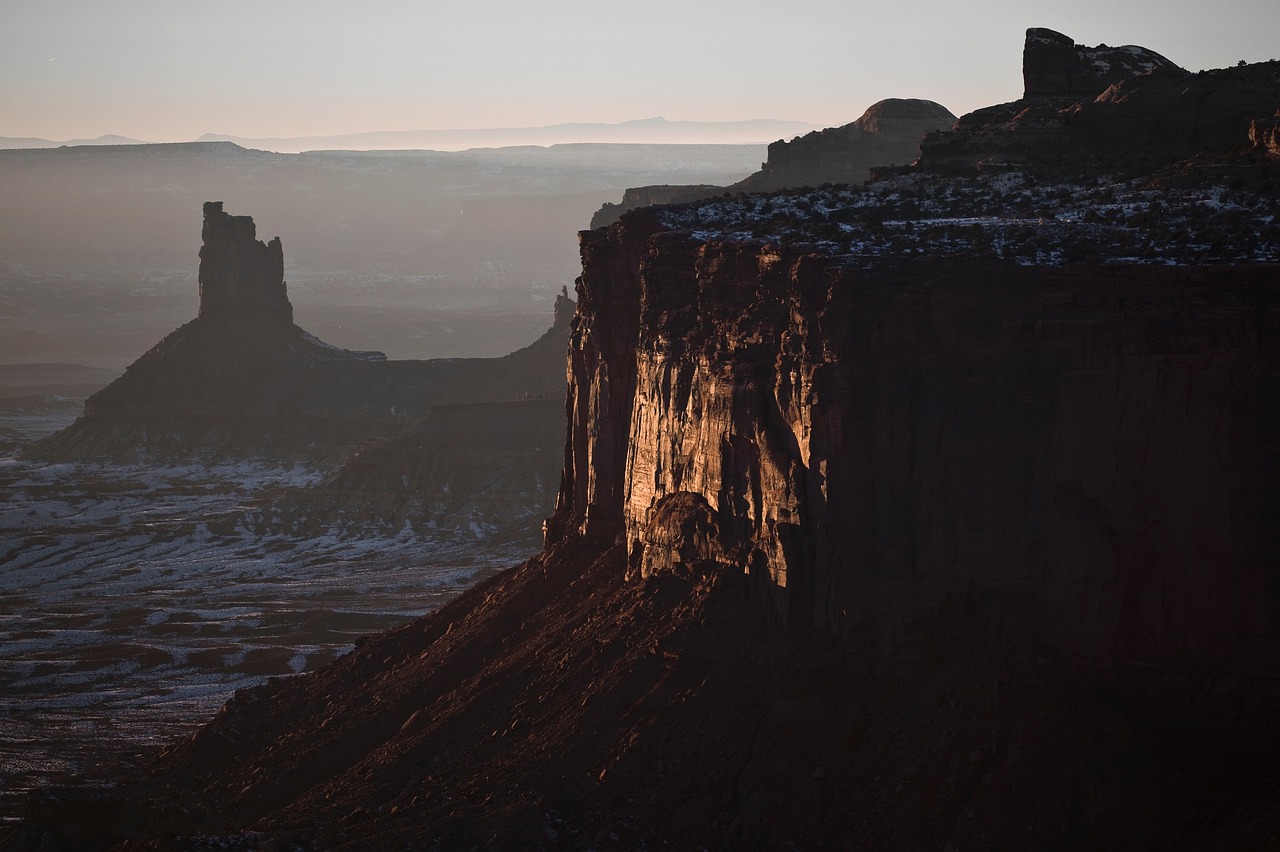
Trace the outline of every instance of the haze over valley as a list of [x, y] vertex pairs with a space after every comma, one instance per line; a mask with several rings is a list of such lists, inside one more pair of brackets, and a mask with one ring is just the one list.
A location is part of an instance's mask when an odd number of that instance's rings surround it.
[[667, 183], [730, 183], [756, 170], [765, 156], [764, 146], [571, 145], [455, 152], [340, 152], [282, 155], [218, 143], [0, 151], [0, 322], [0, 363], [66, 362], [120, 370], [175, 326], [193, 317], [197, 301], [192, 225], [204, 200], [221, 199], [232, 209], [251, 210], [267, 237], [280, 235], [289, 253], [287, 276], [302, 325], [337, 346], [384, 351], [396, 358], [498, 356], [531, 342], [546, 328], [554, 295], [577, 276], [577, 231], [587, 226], [595, 210], [630, 186]]

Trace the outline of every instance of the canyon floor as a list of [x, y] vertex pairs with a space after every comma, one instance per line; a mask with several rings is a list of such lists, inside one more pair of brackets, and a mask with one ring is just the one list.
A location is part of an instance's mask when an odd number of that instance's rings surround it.
[[36, 463], [21, 459], [21, 446], [70, 422], [79, 412], [78, 400], [48, 398], [4, 401], [0, 421], [7, 442], [0, 458], [0, 689], [5, 698], [0, 718], [0, 817], [16, 817], [28, 789], [72, 777], [93, 777], [97, 764], [142, 752], [195, 729], [234, 692], [274, 676], [312, 670], [351, 649], [356, 638], [394, 626], [441, 605], [468, 586], [528, 555], [528, 546], [486, 541], [483, 529], [434, 539], [408, 529], [368, 522], [331, 527], [321, 535], [285, 528], [263, 510], [272, 496], [307, 487], [321, 476], [316, 470], [248, 462], [218, 466], [121, 466]]

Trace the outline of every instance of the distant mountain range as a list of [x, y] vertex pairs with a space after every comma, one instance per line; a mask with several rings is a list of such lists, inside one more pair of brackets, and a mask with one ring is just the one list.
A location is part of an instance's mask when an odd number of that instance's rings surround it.
[[[231, 141], [244, 147], [283, 153], [294, 153], [313, 150], [402, 150], [423, 149], [449, 151], [473, 148], [576, 143], [723, 144], [761, 144], [808, 133], [822, 127], [812, 123], [763, 119], [723, 122], [676, 121], [656, 117], [617, 123], [570, 123], [536, 127], [435, 130], [383, 131], [322, 136], [250, 138], [224, 134], [206, 134], [194, 141]], [[38, 138], [0, 137], [0, 149], [57, 147], [62, 146], [139, 144], [140, 140], [111, 135], [90, 139], [55, 141]]]
[[0, 149], [47, 148], [65, 146], [108, 145], [143, 144], [141, 140], [115, 135], [105, 135], [92, 139], [77, 139], [62, 141], [53, 141], [41, 138], [29, 137], [0, 137]]

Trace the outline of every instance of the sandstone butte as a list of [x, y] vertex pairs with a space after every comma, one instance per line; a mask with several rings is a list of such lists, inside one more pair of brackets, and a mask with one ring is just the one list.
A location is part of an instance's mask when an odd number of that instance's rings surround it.
[[41, 793], [8, 847], [156, 849], [1165, 849], [1275, 849], [1280, 832], [1280, 536], [1280, 239], [1274, 226], [1276, 159], [1267, 131], [1280, 104], [1280, 63], [1189, 74], [1144, 48], [1085, 48], [1054, 32], [1029, 30], [1024, 57], [1026, 96], [925, 137], [920, 166], [861, 187], [642, 209], [581, 237], [583, 266], [568, 353], [567, 436], [562, 486], [543, 552], [407, 626], [368, 639], [326, 669], [239, 692], [204, 729], [121, 775], [115, 788]]
[[562, 394], [563, 350], [573, 303], [566, 298], [557, 302], [555, 323], [542, 338], [522, 350], [500, 358], [389, 360], [381, 352], [353, 352], [322, 342], [292, 322], [293, 310], [286, 293], [282, 241], [261, 242], [252, 217], [225, 213], [221, 201], [204, 204], [199, 273], [200, 300], [198, 317], [178, 328], [130, 366], [123, 376], [87, 400], [83, 417], [37, 446], [34, 455], [53, 460], [111, 460], [252, 457], [335, 465], [374, 442], [402, 434], [438, 405], [513, 401]]

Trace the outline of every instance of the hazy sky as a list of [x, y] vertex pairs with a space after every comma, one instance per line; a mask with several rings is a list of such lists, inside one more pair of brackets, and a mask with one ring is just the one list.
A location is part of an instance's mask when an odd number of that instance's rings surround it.
[[60, 140], [114, 133], [154, 141], [188, 140], [210, 131], [245, 136], [287, 136], [385, 130], [529, 126], [568, 122], [616, 122], [659, 115], [675, 120], [787, 119], [842, 125], [883, 97], [923, 97], [939, 101], [958, 114], [1021, 95], [1020, 58], [1024, 30], [1031, 25], [1055, 28], [1086, 44], [1142, 44], [1193, 70], [1280, 57], [1280, 0], [1022, 0], [926, 0], [872, 5], [854, 0], [592, 0], [442, 3], [431, 0], [163, 0], [5, 0], [0, 11], [0, 136], [34, 136]]

